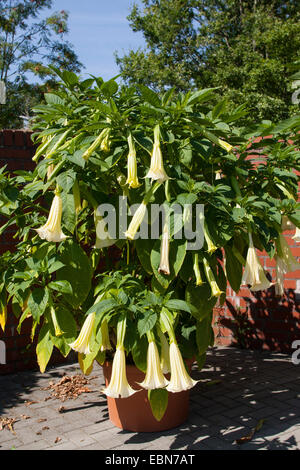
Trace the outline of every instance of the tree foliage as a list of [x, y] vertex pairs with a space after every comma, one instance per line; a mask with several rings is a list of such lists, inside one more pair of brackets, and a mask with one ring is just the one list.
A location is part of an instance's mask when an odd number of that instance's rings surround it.
[[160, 91], [174, 85], [178, 90], [186, 90], [193, 86], [197, 88], [213, 86], [220, 87], [218, 93], [236, 105], [247, 103], [253, 118], [277, 120], [285, 118], [296, 109], [292, 104], [289, 75], [289, 66], [299, 55], [300, 41], [299, 3], [295, 0], [172, 0], [143, 0], [144, 9], [134, 5], [128, 18], [132, 29], [143, 33], [146, 43], [146, 49], [131, 50], [125, 57], [115, 57], [128, 83], [139, 82]]
[[[67, 22], [68, 16], [67, 12], [63, 10], [41, 19], [45, 10], [51, 8], [53, 0], [2, 0], [0, 7], [0, 79], [5, 82], [7, 89], [7, 104], [1, 106], [0, 127], [13, 127], [21, 125], [20, 115], [29, 116], [31, 107], [41, 100], [43, 92], [48, 91], [55, 86], [54, 75], [48, 65], [54, 65], [66, 70], [79, 71], [81, 65], [71, 45], [64, 40], [63, 36], [68, 30]], [[29, 77], [29, 71], [37, 77], [38, 83], [32, 84]]]

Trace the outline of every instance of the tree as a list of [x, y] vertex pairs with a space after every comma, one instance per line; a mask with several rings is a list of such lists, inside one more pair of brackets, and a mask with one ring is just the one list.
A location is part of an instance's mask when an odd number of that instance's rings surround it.
[[275, 121], [285, 118], [298, 108], [292, 105], [289, 74], [289, 65], [299, 56], [300, 44], [300, 15], [297, 0], [172, 0], [143, 0], [144, 9], [134, 5], [128, 18], [132, 29], [143, 33], [146, 43], [146, 49], [131, 50], [126, 56], [116, 58], [125, 79], [128, 83], [137, 82], [147, 85], [156, 90], [162, 90], [172, 86], [179, 90], [186, 90], [193, 86], [197, 88], [214, 86], [219, 87], [219, 93], [235, 105], [246, 102], [254, 119], [270, 119]]
[[[40, 101], [44, 91], [48, 91], [55, 86], [54, 73], [49, 66], [53, 65], [65, 70], [79, 72], [81, 65], [70, 44], [64, 40], [64, 35], [68, 30], [67, 22], [68, 16], [67, 12], [63, 10], [41, 19], [41, 14], [52, 6], [54, 0], [2, 0], [0, 8], [0, 80], [5, 82], [7, 90], [7, 104], [1, 106], [0, 127], [19, 127], [22, 122], [21, 115], [29, 116], [31, 107], [36, 103]], [[30, 83], [30, 73], [37, 77], [37, 83]]]

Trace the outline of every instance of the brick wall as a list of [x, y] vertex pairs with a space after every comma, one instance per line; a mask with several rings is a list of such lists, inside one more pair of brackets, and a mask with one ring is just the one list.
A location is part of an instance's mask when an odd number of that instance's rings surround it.
[[[9, 311], [7, 324], [4, 334], [0, 326], [0, 341], [5, 342], [6, 356], [6, 365], [0, 364], [0, 375], [26, 369], [37, 369], [38, 367], [36, 360], [35, 347], [35, 343], [32, 344], [30, 340], [31, 328], [31, 320], [29, 319], [22, 324], [22, 328], [19, 335], [16, 330], [17, 321], [13, 314]], [[13, 173], [15, 170], [32, 170], [36, 165], [31, 161], [35, 151], [34, 145], [31, 140], [31, 132], [20, 130], [2, 130], [0, 133], [0, 168], [7, 164], [7, 169]], [[0, 238], [0, 254], [9, 249], [14, 250], [14, 230], [11, 226]], [[56, 349], [51, 359], [51, 364], [54, 364], [66, 361]], [[70, 360], [74, 360], [74, 355], [70, 355]], [[0, 215], [0, 227], [3, 222]]]
[[[291, 353], [293, 340], [300, 339], [300, 269], [286, 274], [284, 283], [285, 295], [281, 298], [275, 297], [275, 287], [273, 286], [266, 291], [253, 293], [246, 287], [242, 287], [238, 295], [228, 286], [227, 293], [227, 299], [223, 307], [215, 307], [214, 312], [214, 329], [216, 337], [216, 345], [236, 345], [243, 348], [260, 349], [282, 352]], [[261, 264], [270, 275], [273, 281], [276, 281], [275, 261], [270, 259], [266, 253], [259, 253]], [[285, 232], [284, 234], [296, 259], [300, 260], [300, 244], [292, 240], [295, 230]]]

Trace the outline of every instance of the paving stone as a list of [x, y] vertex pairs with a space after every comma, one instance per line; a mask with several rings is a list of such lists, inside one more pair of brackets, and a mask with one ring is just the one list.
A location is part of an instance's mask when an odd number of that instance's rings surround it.
[[[159, 433], [135, 433], [122, 431], [109, 421], [106, 400], [99, 392], [104, 382], [101, 367], [95, 367], [91, 384], [92, 393], [80, 395], [76, 400], [69, 400], [63, 403], [55, 399], [45, 401], [45, 397], [49, 396], [49, 392], [41, 389], [48, 386], [50, 380], [58, 380], [65, 374], [71, 375], [80, 372], [79, 366], [75, 364], [64, 365], [50, 369], [45, 375], [35, 371], [0, 377], [0, 416], [13, 417], [20, 419], [15, 425], [16, 436], [6, 430], [0, 431], [0, 450], [12, 448], [34, 450], [40, 449], [55, 450], [141, 449], [154, 450], [180, 449], [211, 450], [225, 449], [238, 450], [300, 449], [300, 369], [292, 366], [288, 355], [221, 347], [209, 349], [206, 365], [200, 373], [195, 370], [192, 375], [201, 381], [191, 392], [190, 414], [187, 422], [175, 429]], [[263, 426], [251, 442], [243, 445], [236, 445], [235, 440], [249, 434], [261, 418], [265, 419]], [[213, 380], [221, 380], [220, 384], [204, 385]], [[25, 405], [26, 400], [39, 402], [30, 406]], [[58, 413], [59, 406], [64, 406], [66, 412]], [[31, 417], [27, 420], [20, 420], [22, 414]], [[38, 423], [41, 418], [48, 420]], [[62, 439], [55, 443], [57, 437]]]

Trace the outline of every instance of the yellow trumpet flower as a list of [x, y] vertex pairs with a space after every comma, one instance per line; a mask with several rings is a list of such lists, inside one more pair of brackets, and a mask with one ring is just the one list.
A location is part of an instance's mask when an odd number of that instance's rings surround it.
[[169, 392], [176, 393], [187, 390], [191, 388], [196, 385], [197, 381], [193, 380], [189, 375], [184, 364], [183, 359], [178, 346], [174, 341], [171, 341], [170, 348], [170, 360], [171, 376], [169, 384], [166, 388]]
[[284, 294], [284, 279], [285, 269], [285, 265], [282, 259], [277, 255], [275, 256], [276, 264], [276, 277], [275, 292], [276, 296], [283, 296]]
[[74, 350], [78, 352], [86, 355], [90, 353], [89, 343], [90, 341], [93, 330], [95, 319], [95, 312], [89, 314], [86, 319], [83, 325], [79, 335], [78, 338], [72, 343], [68, 345]]
[[285, 216], [282, 216], [282, 221], [281, 225], [282, 231], [292, 230], [295, 229], [295, 225], [289, 220], [287, 216], [283, 215]]
[[247, 254], [246, 263], [244, 272], [242, 280], [242, 284], [250, 285], [250, 290], [254, 291], [258, 291], [268, 289], [272, 284], [267, 278], [265, 274], [264, 270], [260, 263], [255, 247], [254, 247], [251, 233], [249, 233], [249, 246]]
[[128, 138], [129, 150], [129, 152], [127, 162], [127, 177], [126, 184], [128, 184], [130, 188], [136, 188], [140, 186], [140, 184], [138, 180], [137, 171], [137, 166], [136, 153], [134, 143], [131, 134]]
[[48, 218], [47, 222], [41, 227], [36, 230], [41, 239], [45, 239], [50, 242], [60, 242], [66, 239], [67, 237], [62, 231], [61, 227], [62, 207], [62, 200], [60, 195], [55, 195], [53, 199]]
[[211, 288], [212, 296], [215, 297], [220, 297], [223, 292], [224, 291], [221, 291], [215, 279], [214, 274], [206, 258], [203, 259], [204, 268], [206, 276]]
[[97, 210], [95, 210], [94, 213], [94, 218], [96, 233], [96, 239], [95, 246], [93, 246], [97, 249], [101, 249], [109, 247], [116, 243], [116, 240], [112, 238], [107, 228], [105, 220], [98, 214]]
[[125, 231], [125, 236], [131, 240], [133, 240], [145, 216], [147, 211], [147, 206], [144, 200], [142, 202], [135, 213], [132, 219], [126, 232]]
[[166, 378], [164, 377], [163, 372], [161, 368], [160, 359], [157, 347], [154, 341], [152, 340], [148, 344], [147, 359], [147, 369], [145, 378], [143, 382], [139, 384], [144, 388], [150, 390], [154, 389], [163, 388], [167, 386], [168, 382]]
[[159, 126], [156, 126], [154, 130], [154, 143], [151, 157], [150, 168], [145, 178], [151, 178], [151, 180], [156, 180], [161, 183], [169, 179], [169, 178], [165, 171], [163, 161], [162, 153], [160, 148], [159, 131]]
[[104, 320], [101, 325], [101, 344], [100, 351], [111, 350], [112, 348], [109, 337], [109, 333], [107, 321]]
[[206, 222], [204, 222], [204, 226], [203, 228], [204, 232], [204, 236], [208, 247], [207, 252], [210, 254], [214, 253], [218, 248], [214, 243], [211, 238]]
[[293, 240], [294, 240], [299, 243], [300, 241], [300, 230], [297, 226], [296, 228], [296, 231], [293, 237], [292, 236]]
[[166, 374], [170, 372], [170, 365], [169, 348], [169, 344], [165, 336], [159, 328], [158, 333], [160, 339], [161, 347], [161, 367], [163, 374]]
[[293, 271], [300, 269], [300, 265], [292, 254], [291, 250], [285, 238], [281, 233], [279, 237], [279, 238], [276, 242], [277, 251], [278, 255], [282, 260], [284, 264], [284, 271], [285, 273]]
[[200, 268], [199, 263], [199, 254], [197, 253], [193, 253], [193, 268], [196, 279], [196, 284], [197, 286], [201, 286], [203, 284], [203, 280], [202, 280]]
[[169, 258], [169, 233], [168, 224], [165, 224], [164, 226], [161, 243], [160, 262], [159, 269], [158, 267], [158, 272], [162, 273], [166, 275], [170, 275]]
[[137, 390], [134, 390], [129, 384], [126, 375], [126, 363], [125, 352], [123, 346], [117, 346], [112, 366], [112, 372], [110, 382], [108, 386], [103, 389], [103, 393], [110, 397], [115, 398], [125, 398], [130, 396], [137, 392]]

